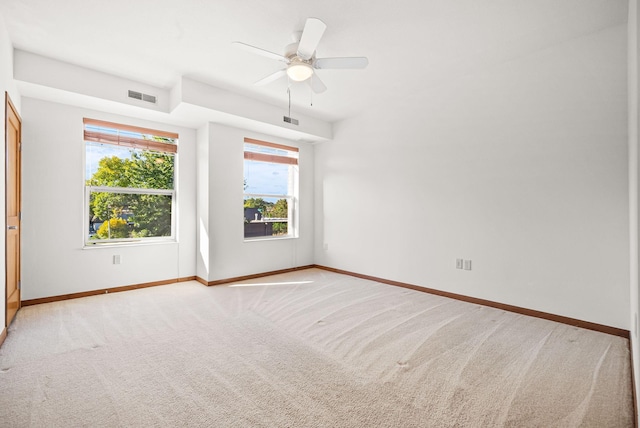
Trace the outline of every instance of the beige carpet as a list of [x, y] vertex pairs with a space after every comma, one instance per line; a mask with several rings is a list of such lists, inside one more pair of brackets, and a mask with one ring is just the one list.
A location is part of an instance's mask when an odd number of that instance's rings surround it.
[[0, 352], [0, 425], [5, 427], [146, 426], [266, 427], [558, 427], [627, 427], [633, 425], [628, 342], [621, 338], [440, 297], [313, 269], [211, 288], [190, 282], [22, 308]]

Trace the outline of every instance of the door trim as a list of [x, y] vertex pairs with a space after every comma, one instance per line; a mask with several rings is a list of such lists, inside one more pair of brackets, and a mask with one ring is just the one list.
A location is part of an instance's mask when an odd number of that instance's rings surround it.
[[[14, 115], [18, 122], [18, 135], [17, 158], [18, 169], [16, 187], [18, 195], [18, 217], [20, 217], [21, 209], [21, 190], [22, 186], [21, 163], [21, 154], [22, 120], [8, 93], [5, 90], [5, 112], [4, 117], [5, 133], [4, 137], [5, 145], [5, 208], [5, 218], [4, 222], [5, 230], [5, 303], [4, 301], [5, 311], [4, 324], [6, 329], [10, 325], [9, 314], [9, 299], [7, 275], [8, 270], [7, 237], [7, 213], [8, 191], [7, 183], [9, 139], [9, 111]], [[16, 255], [18, 290], [18, 297], [16, 313], [21, 307], [21, 291], [20, 287], [21, 271], [21, 220], [18, 218], [18, 250]]]

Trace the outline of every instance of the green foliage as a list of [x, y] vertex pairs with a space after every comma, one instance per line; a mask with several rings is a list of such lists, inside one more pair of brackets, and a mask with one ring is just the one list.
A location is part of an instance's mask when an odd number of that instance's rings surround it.
[[[92, 218], [103, 219], [118, 219], [127, 224], [127, 219], [132, 226], [127, 228], [127, 235], [117, 237], [140, 237], [171, 236], [171, 196], [165, 195], [157, 195], [99, 192], [93, 192], [90, 197], [90, 209]], [[131, 159], [124, 159], [116, 156], [103, 158], [99, 162], [98, 168], [91, 178], [87, 181], [87, 185], [129, 188], [160, 189], [172, 189], [174, 185], [174, 155], [167, 153], [131, 150]], [[109, 236], [97, 233], [98, 238], [105, 239]], [[111, 238], [115, 237], [112, 229]]]
[[97, 237], [100, 239], [106, 239], [127, 238], [129, 233], [129, 229], [126, 221], [122, 219], [118, 218], [112, 218], [109, 220], [104, 222], [97, 231]]
[[135, 237], [162, 236], [171, 236], [171, 196], [165, 195], [132, 195], [131, 201], [129, 206], [134, 214], [131, 219], [133, 226], [133, 233]]
[[272, 208], [268, 210], [267, 216], [271, 218], [288, 218], [288, 204], [286, 199], [280, 199], [274, 204]]
[[271, 202], [266, 201], [261, 198], [247, 198], [244, 203], [244, 208], [255, 208], [259, 209], [262, 214], [268, 218], [288, 218], [288, 205], [286, 199], [282, 199], [278, 200], [275, 204]]
[[[267, 217], [272, 218], [288, 218], [288, 201], [285, 199], [280, 199], [268, 210]], [[288, 223], [284, 222], [274, 222], [272, 225], [273, 235], [282, 235], [287, 233]]]
[[88, 185], [98, 186], [121, 187], [130, 187], [129, 176], [127, 173], [128, 166], [125, 160], [113, 155], [112, 157], [105, 157], [100, 160], [99, 163], [98, 169], [88, 181]]
[[288, 223], [280, 222], [275, 222], [273, 223], [272, 224], [272, 229], [273, 235], [282, 235], [287, 234], [287, 231]]
[[271, 207], [273, 204], [269, 202], [265, 201], [261, 198], [250, 198], [245, 200], [244, 204], [244, 208], [255, 208], [259, 209], [261, 213], [266, 213], [267, 211], [267, 207]]
[[92, 217], [99, 219], [119, 218], [123, 215], [123, 211], [128, 207], [128, 200], [132, 195], [101, 192], [99, 193], [91, 193], [90, 206]]
[[131, 184], [129, 187], [153, 189], [173, 189], [174, 171], [174, 156], [167, 153], [144, 151], [142, 152], [133, 152], [131, 161], [129, 160], [129, 167], [126, 174]]

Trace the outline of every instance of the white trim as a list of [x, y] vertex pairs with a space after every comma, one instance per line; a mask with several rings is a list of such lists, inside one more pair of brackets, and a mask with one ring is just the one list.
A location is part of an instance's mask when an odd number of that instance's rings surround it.
[[266, 236], [262, 237], [246, 238], [243, 241], [244, 243], [260, 241], [271, 241], [282, 240], [295, 239], [299, 239], [299, 237], [297, 236], [283, 235], [281, 236]]
[[258, 197], [263, 198], [275, 198], [282, 199], [293, 198], [293, 195], [281, 194], [269, 194], [249, 193], [244, 193], [244, 197], [249, 197], [254, 198]]
[[86, 186], [89, 190], [89, 192], [105, 192], [114, 193], [137, 194], [164, 195], [174, 195], [176, 190], [170, 189], [160, 189], [138, 188], [123, 188], [119, 187], [97, 186]]

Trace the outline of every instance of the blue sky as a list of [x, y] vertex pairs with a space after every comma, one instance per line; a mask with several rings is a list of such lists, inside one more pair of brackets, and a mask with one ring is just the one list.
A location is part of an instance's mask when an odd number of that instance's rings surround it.
[[289, 166], [284, 164], [277, 164], [255, 161], [244, 160], [244, 173], [247, 184], [246, 193], [271, 194], [277, 194], [286, 195], [288, 192], [288, 186]]

